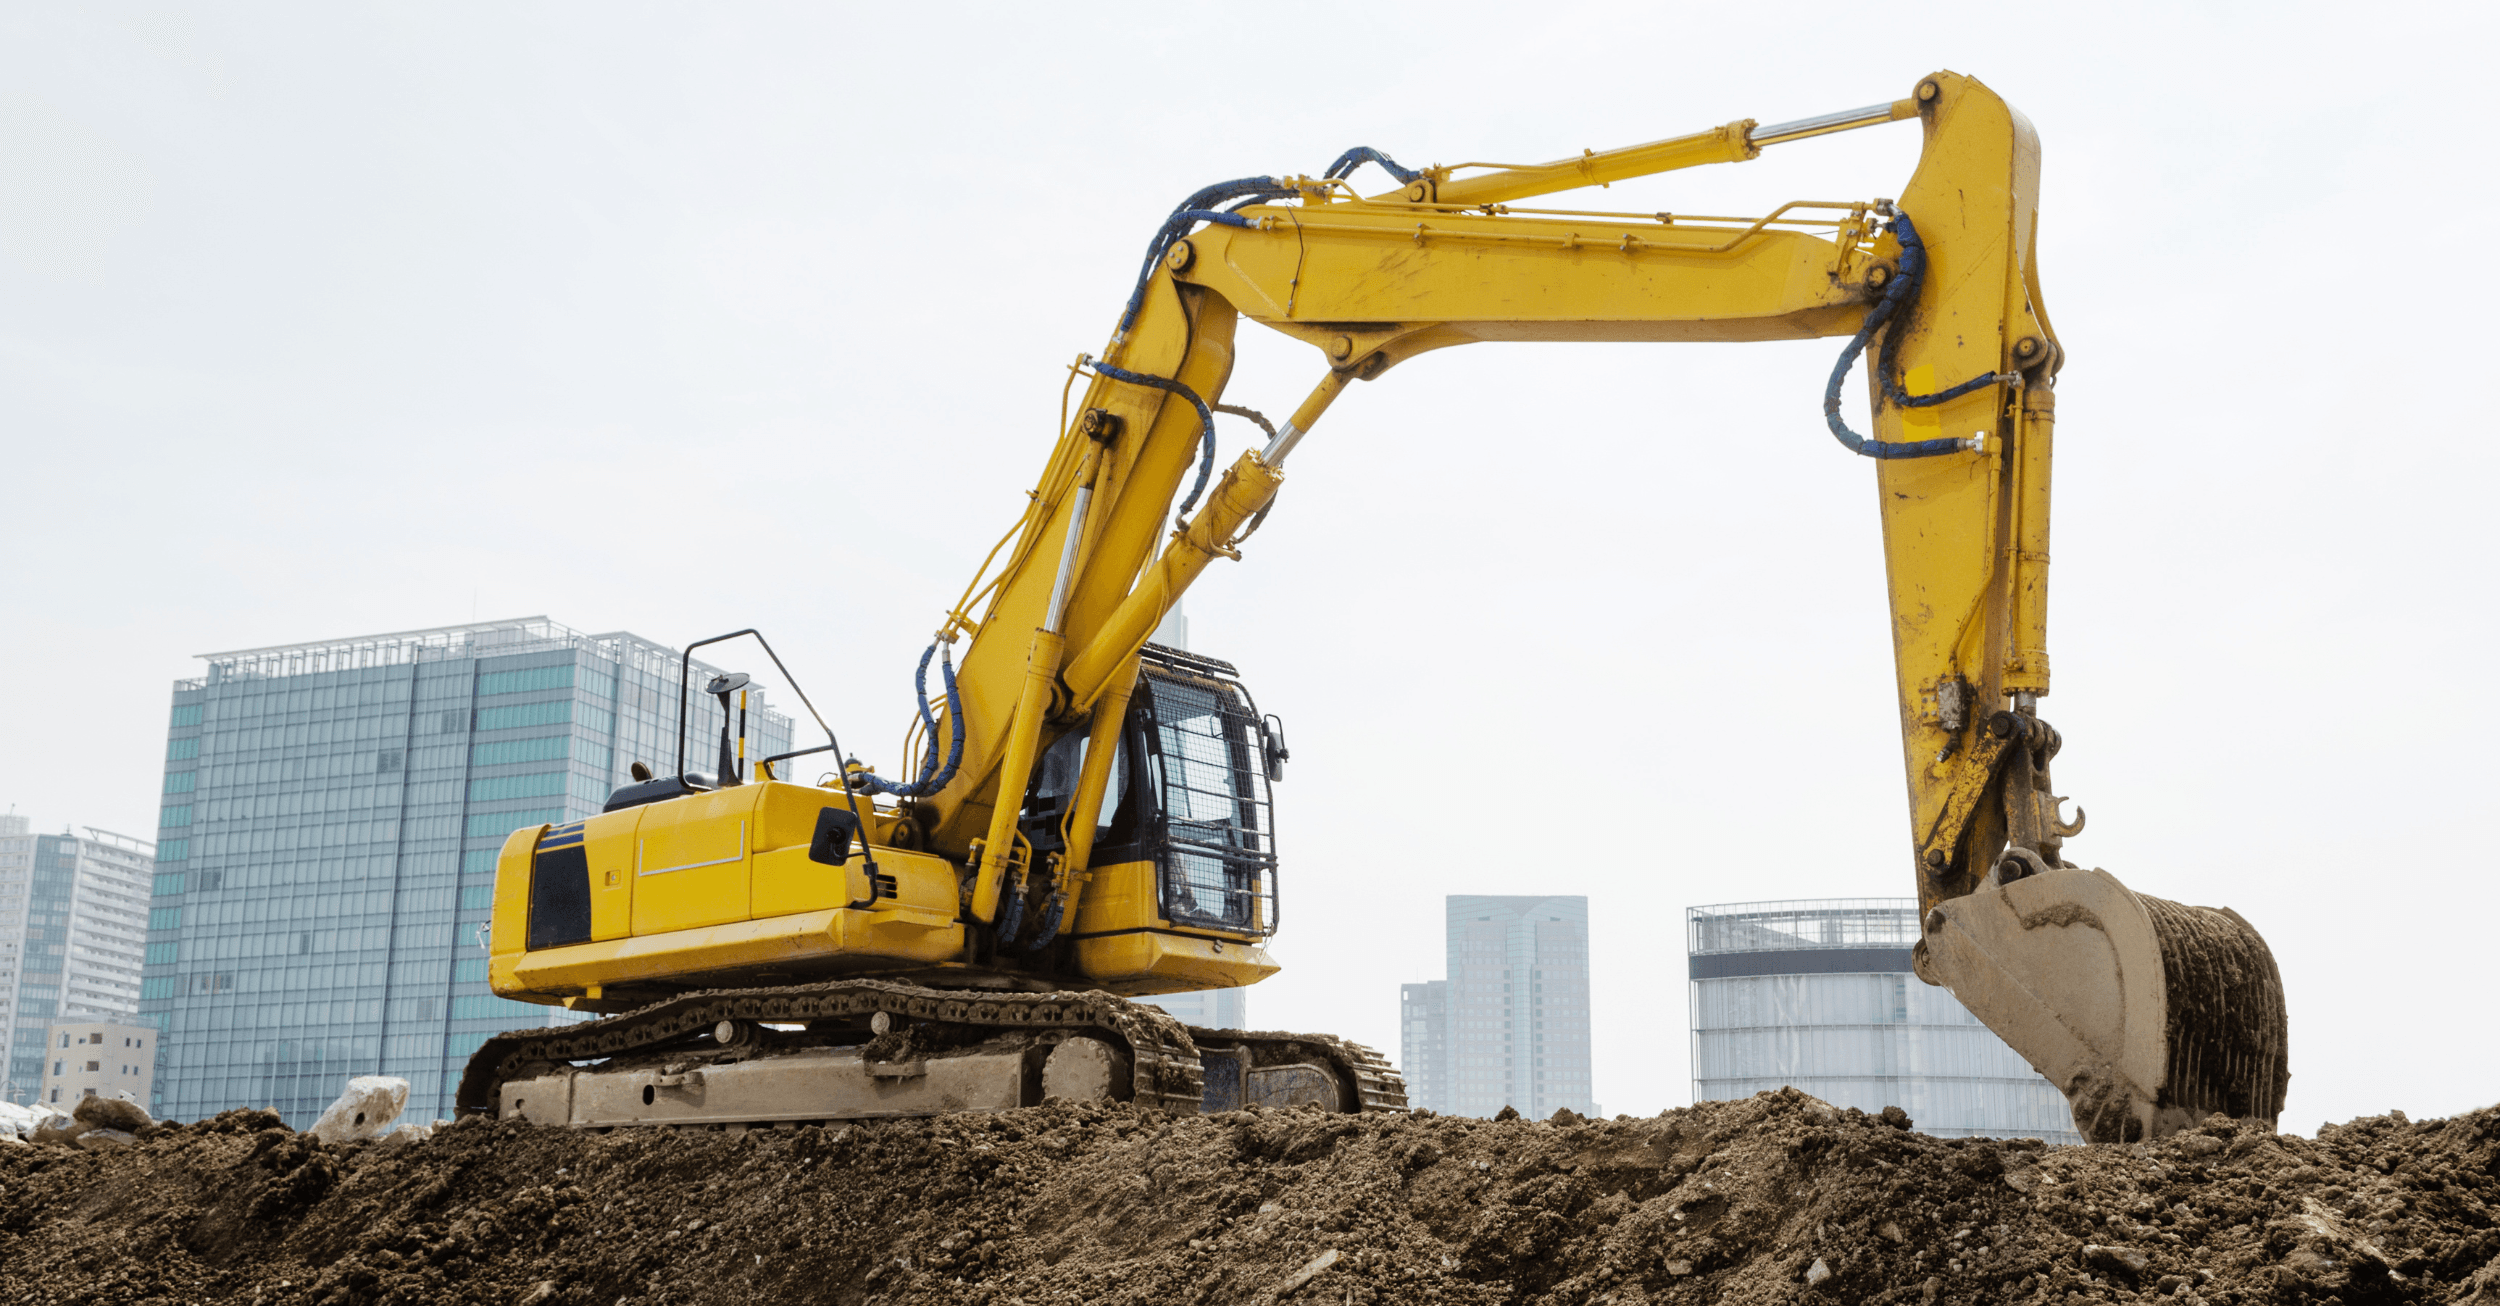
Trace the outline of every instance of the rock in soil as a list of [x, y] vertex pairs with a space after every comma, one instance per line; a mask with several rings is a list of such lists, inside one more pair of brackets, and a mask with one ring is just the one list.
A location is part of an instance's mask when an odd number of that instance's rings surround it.
[[123, 1097], [104, 1098], [99, 1096], [81, 1099], [70, 1114], [75, 1121], [90, 1128], [116, 1130], [128, 1133], [144, 1128], [153, 1122], [151, 1115], [136, 1102]]
[[588, 1133], [470, 1120], [400, 1144], [328, 1144], [257, 1110], [141, 1130], [133, 1146], [95, 1151], [44, 1145], [0, 1149], [0, 1302], [477, 1303], [582, 1306], [789, 1302], [1075, 1306], [1181, 1303], [1536, 1303], [1542, 1306], [2159, 1302], [2169, 1304], [2500, 1302], [2500, 1110], [2417, 1124], [2398, 1114], [2327, 1128], [2313, 1141], [2223, 1121], [2157, 1144], [2050, 1149], [2031, 1141], [1943, 1140], [1786, 1090], [1634, 1120], [1541, 1122], [1261, 1111], [1179, 1118], [1118, 1106], [1057, 1104], [1005, 1114], [739, 1131]]

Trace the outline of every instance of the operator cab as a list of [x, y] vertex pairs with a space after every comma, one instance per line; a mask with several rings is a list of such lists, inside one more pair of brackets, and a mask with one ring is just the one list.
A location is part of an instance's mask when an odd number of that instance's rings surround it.
[[[1090, 862], [1095, 867], [1152, 862], [1160, 915], [1175, 924], [1262, 935], [1275, 929], [1277, 856], [1271, 790], [1288, 756], [1277, 720], [1260, 714], [1232, 664], [1150, 643], [1141, 651], [1141, 672], [1109, 780]], [[1038, 856], [1065, 849], [1061, 831], [1089, 742], [1080, 730], [1062, 737], [1038, 759], [1020, 825]]]

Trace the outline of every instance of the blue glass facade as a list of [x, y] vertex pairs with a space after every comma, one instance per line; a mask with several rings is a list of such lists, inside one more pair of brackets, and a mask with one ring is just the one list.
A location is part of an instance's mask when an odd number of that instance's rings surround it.
[[[240, 1105], [272, 1106], [299, 1128], [309, 1124], [352, 1074], [385, 1073], [409, 1079], [411, 1119], [445, 1116], [464, 1061], [492, 1032], [570, 1018], [559, 1009], [505, 1001], [486, 991], [484, 949], [496, 852], [512, 829], [593, 815], [633, 761], [673, 767], [678, 706], [676, 652], [627, 634], [581, 635], [541, 618], [212, 656], [206, 677], [176, 683], [140, 1018], [164, 1031], [154, 1105], [160, 1116], [188, 1120]], [[689, 766], [707, 770], [719, 726], [718, 706], [697, 692], [689, 708]], [[789, 749], [790, 721], [771, 710], [752, 710], [748, 722], [751, 758]]]

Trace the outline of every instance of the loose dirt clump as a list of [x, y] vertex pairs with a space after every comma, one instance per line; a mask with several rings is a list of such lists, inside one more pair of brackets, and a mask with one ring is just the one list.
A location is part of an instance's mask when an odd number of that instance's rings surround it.
[[416, 1141], [329, 1145], [250, 1110], [187, 1126], [151, 1125], [126, 1149], [0, 1144], [0, 1302], [485, 1303], [550, 1306], [768, 1301], [1023, 1306], [1063, 1303], [1536, 1303], [1544, 1304], [1763, 1303], [2500, 1303], [2499, 1110], [2416, 1124], [2397, 1114], [2330, 1128], [2311, 1141], [2223, 1121], [2157, 1144], [2077, 1148], [1921, 1136], [1896, 1109], [1874, 1117], [1786, 1090], [1639, 1119], [1522, 1121], [1261, 1111], [1179, 1118], [1117, 1106], [1058, 1104], [999, 1115], [724, 1132], [575, 1132], [471, 1120]]

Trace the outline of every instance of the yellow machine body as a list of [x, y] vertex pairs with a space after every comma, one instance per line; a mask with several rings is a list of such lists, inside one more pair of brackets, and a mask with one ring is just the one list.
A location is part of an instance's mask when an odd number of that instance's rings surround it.
[[[959, 917], [959, 873], [942, 857], [887, 847], [877, 853], [879, 869], [894, 880], [892, 891], [871, 901], [864, 857], [831, 866], [809, 858], [811, 834], [821, 810], [845, 808], [843, 798], [818, 787], [767, 781], [614, 812], [565, 825], [528, 827], [510, 834], [499, 857], [491, 941], [490, 986], [507, 996], [607, 1011], [688, 986], [733, 987], [850, 975], [926, 974], [965, 966], [966, 929]], [[1128, 995], [1254, 984], [1279, 968], [1257, 944], [1262, 933], [1186, 930], [1157, 915], [1151, 864], [1133, 863], [1097, 872], [1106, 890], [1087, 903], [1076, 931], [1080, 973], [1090, 986]], [[578, 849], [589, 890], [589, 938], [579, 942], [530, 948], [531, 894], [541, 858]], [[894, 811], [876, 813], [890, 830]]]

